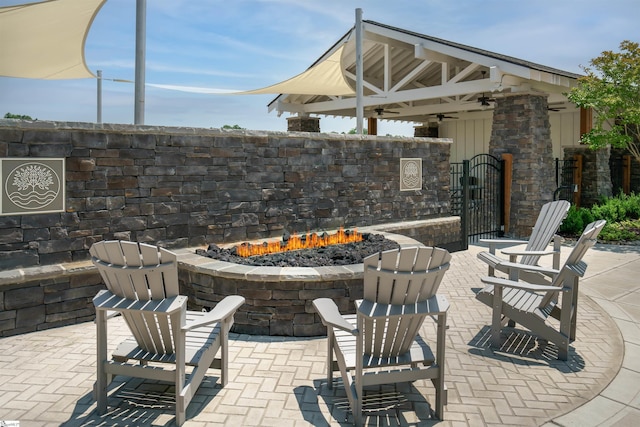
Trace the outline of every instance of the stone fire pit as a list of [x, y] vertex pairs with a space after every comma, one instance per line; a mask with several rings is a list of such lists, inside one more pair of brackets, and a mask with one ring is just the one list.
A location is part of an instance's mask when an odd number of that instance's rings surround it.
[[[324, 297], [332, 298], [343, 313], [355, 312], [354, 301], [362, 298], [363, 264], [325, 267], [286, 267], [250, 266], [220, 261], [197, 255], [194, 247], [175, 251], [178, 255], [181, 294], [189, 296], [189, 309], [208, 309], [228, 295], [237, 294], [244, 296], [247, 302], [236, 312], [233, 332], [257, 335], [310, 336], [324, 335], [326, 330], [312, 307], [312, 301], [317, 298]], [[417, 241], [405, 236], [382, 232], [387, 239], [396, 241], [401, 247], [421, 244]]]

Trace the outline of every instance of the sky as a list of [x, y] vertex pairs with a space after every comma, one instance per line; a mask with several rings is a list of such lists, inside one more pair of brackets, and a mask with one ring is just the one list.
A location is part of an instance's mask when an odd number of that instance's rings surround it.
[[[364, 19], [460, 43], [575, 73], [605, 50], [617, 50], [622, 40], [640, 41], [638, 26], [640, 1], [635, 0], [252, 0], [146, 0], [146, 83], [232, 90], [247, 90], [261, 88], [287, 79], [304, 71], [354, 25], [356, 8], [362, 9]], [[97, 15], [86, 39], [85, 59], [90, 71], [102, 70], [102, 122], [107, 123], [134, 123], [134, 84], [110, 81], [114, 79], [134, 80], [136, 0], [108, 0]], [[268, 112], [267, 105], [276, 95], [247, 95], [237, 96], [190, 93], [147, 86], [145, 90], [145, 125], [215, 128], [237, 125], [250, 130], [287, 131], [287, 117]], [[97, 116], [97, 85], [95, 79], [41, 80], [0, 77], [0, 118], [6, 113], [30, 115], [33, 119], [95, 123]], [[355, 119], [321, 117], [320, 125], [322, 132], [347, 132], [356, 127]], [[378, 134], [413, 136], [413, 124], [379, 121]], [[27, 1], [0, 0], [0, 7], [22, 4]]]

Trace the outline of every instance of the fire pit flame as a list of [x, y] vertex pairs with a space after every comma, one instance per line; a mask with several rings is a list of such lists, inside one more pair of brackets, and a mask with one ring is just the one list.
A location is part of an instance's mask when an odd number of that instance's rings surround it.
[[278, 241], [270, 242], [266, 242], [259, 244], [243, 243], [237, 247], [237, 256], [246, 257], [265, 255], [282, 252], [317, 248], [332, 245], [359, 242], [363, 240], [363, 236], [355, 230], [351, 231], [346, 231], [341, 227], [336, 233], [319, 235], [316, 233], [308, 233], [302, 237], [295, 233], [287, 240], [282, 242]]

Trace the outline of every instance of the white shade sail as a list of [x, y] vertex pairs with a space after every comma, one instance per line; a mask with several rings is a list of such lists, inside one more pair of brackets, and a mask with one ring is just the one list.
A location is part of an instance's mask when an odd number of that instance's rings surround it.
[[195, 93], [222, 95], [272, 94], [316, 95], [335, 96], [343, 96], [354, 95], [355, 91], [349, 84], [344, 75], [344, 68], [341, 61], [344, 49], [344, 44], [328, 57], [305, 71], [287, 80], [263, 88], [245, 91], [175, 85], [147, 83], [147, 86], [170, 90]]
[[84, 46], [89, 29], [96, 15], [106, 0], [50, 0], [43, 2], [0, 8], [0, 76], [40, 79], [63, 79], [96, 78], [86, 65], [84, 55]]
[[313, 66], [301, 74], [279, 83], [263, 88], [241, 92], [238, 94], [287, 94], [341, 96], [348, 95], [354, 95], [355, 91], [348, 83], [344, 75], [344, 70], [341, 62], [344, 46], [343, 44], [332, 54], [326, 59]]

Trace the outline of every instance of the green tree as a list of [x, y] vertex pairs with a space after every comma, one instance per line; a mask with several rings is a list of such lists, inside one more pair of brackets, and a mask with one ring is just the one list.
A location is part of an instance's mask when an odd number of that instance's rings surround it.
[[577, 84], [567, 95], [569, 100], [579, 107], [592, 109], [594, 116], [593, 130], [582, 136], [581, 142], [588, 144], [592, 148], [596, 149], [608, 145], [619, 148], [627, 148], [640, 163], [640, 48], [638, 43], [625, 40], [620, 45], [620, 52], [605, 51], [598, 57], [591, 60], [589, 67], [582, 67], [586, 75], [578, 79]]
[[232, 125], [228, 125], [226, 124], [222, 126], [222, 129], [233, 130], [243, 130], [246, 128], [243, 128], [236, 124]]
[[[346, 134], [352, 135], [357, 134], [357, 128], [351, 128]], [[366, 135], [368, 134], [368, 130], [367, 129], [363, 129], [363, 134]], [[345, 134], [345, 132], [341, 132], [344, 134]]]
[[23, 115], [13, 114], [8, 112], [8, 113], [5, 114], [4, 118], [8, 119], [12, 119], [29, 120], [33, 121], [32, 117], [31, 117], [27, 115]]

